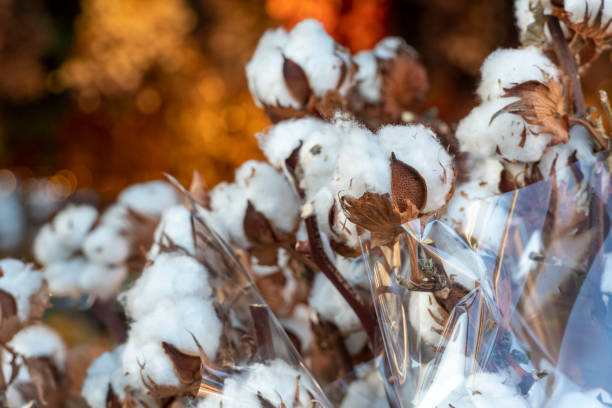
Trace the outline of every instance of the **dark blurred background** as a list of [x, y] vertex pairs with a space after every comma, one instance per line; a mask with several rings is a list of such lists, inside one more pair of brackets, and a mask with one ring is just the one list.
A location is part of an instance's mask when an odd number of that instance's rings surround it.
[[[108, 204], [127, 184], [160, 178], [165, 171], [187, 184], [194, 169], [200, 170], [209, 186], [232, 177], [233, 169], [248, 158], [261, 158], [253, 134], [270, 124], [262, 112], [256, 108], [247, 90], [244, 68], [265, 28], [282, 25], [290, 27], [304, 18], [318, 18], [335, 38], [353, 51], [370, 48], [385, 35], [401, 35], [421, 53], [433, 86], [423, 110], [436, 106], [442, 119], [454, 124], [475, 104], [474, 93], [481, 61], [497, 47], [518, 45], [511, 0], [503, 0], [171, 0], [0, 0], [0, 254], [17, 252], [32, 235], [26, 227], [44, 220], [67, 198]], [[596, 105], [595, 92], [599, 87], [612, 91], [611, 64], [607, 56], [594, 66], [584, 84], [589, 104]]]

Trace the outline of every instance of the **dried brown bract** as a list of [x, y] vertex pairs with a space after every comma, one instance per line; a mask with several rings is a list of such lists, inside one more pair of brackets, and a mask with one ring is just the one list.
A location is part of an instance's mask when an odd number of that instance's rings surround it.
[[21, 324], [17, 312], [17, 306], [15, 298], [9, 293], [0, 289], [0, 343], [4, 343], [10, 340], [13, 336], [20, 328]]
[[612, 19], [605, 21], [603, 20], [604, 0], [602, 0], [593, 20], [593, 11], [588, 8], [588, 2], [586, 2], [586, 9], [583, 20], [577, 23], [571, 21], [572, 14], [558, 7], [554, 9], [554, 14], [566, 25], [574, 32], [574, 36], [569, 44], [574, 45], [581, 40], [586, 43], [591, 43], [596, 46], [599, 46], [612, 38], [612, 32], [608, 31], [612, 24]]
[[[569, 127], [567, 107], [562, 83], [550, 78], [547, 83], [536, 81], [527, 81], [505, 89], [504, 97], [519, 97], [518, 101], [509, 104], [491, 117], [492, 123], [499, 114], [508, 113], [519, 115], [528, 124], [541, 127], [537, 133], [531, 132], [533, 134], [540, 134], [544, 133], [553, 135], [549, 145], [555, 145], [561, 143], [567, 143], [569, 139]], [[526, 138], [526, 132], [531, 130], [526, 129], [520, 145], [524, 145]]]

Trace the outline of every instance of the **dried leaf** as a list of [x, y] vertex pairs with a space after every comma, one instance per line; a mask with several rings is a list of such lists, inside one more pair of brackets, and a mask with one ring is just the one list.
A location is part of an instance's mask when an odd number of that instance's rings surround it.
[[175, 372], [181, 383], [187, 385], [191, 385], [195, 382], [200, 380], [200, 374], [201, 360], [199, 356], [194, 356], [186, 354], [180, 351], [174, 346], [171, 344], [166, 342], [162, 342], [162, 347], [165, 353], [171, 361]]
[[283, 76], [286, 84], [291, 94], [303, 107], [308, 101], [312, 92], [309, 83], [308, 78], [302, 67], [290, 59], [285, 57], [283, 64]]
[[247, 202], [247, 207], [243, 221], [243, 226], [245, 234], [248, 240], [254, 244], [265, 245], [272, 244], [277, 242], [276, 234], [271, 224], [264, 214], [256, 210], [250, 201]]
[[49, 290], [47, 281], [43, 279], [40, 289], [36, 292], [31, 295], [29, 299], [30, 307], [29, 319], [36, 319], [42, 317], [44, 311], [50, 306]]
[[63, 390], [61, 386], [62, 378], [59, 370], [50, 357], [45, 356], [41, 357], [28, 357], [23, 359], [26, 366], [32, 382], [36, 390], [36, 398], [38, 403], [43, 407], [54, 406], [59, 402]]
[[295, 119], [302, 118], [306, 116], [306, 112], [292, 107], [286, 107], [270, 105], [264, 105], [263, 107], [266, 114], [272, 123], [277, 123], [284, 120], [291, 119]]
[[392, 203], [389, 194], [382, 194], [367, 192], [359, 198], [344, 196], [340, 198], [340, 204], [348, 220], [358, 226], [370, 231], [372, 236], [372, 245], [376, 246], [381, 245], [390, 241], [401, 232], [402, 217]]
[[321, 118], [329, 120], [333, 118], [338, 111], [345, 111], [345, 101], [341, 95], [335, 90], [328, 90], [325, 94], [323, 98], [319, 98], [311, 97], [307, 106], [307, 111], [313, 114], [320, 116]]
[[196, 170], [193, 171], [192, 179], [189, 191], [194, 199], [200, 204], [203, 208], [210, 209], [210, 192], [200, 172]]
[[[515, 114], [521, 116], [526, 123], [541, 127], [540, 132], [531, 134], [539, 134], [544, 133], [553, 135], [549, 145], [555, 145], [561, 143], [566, 143], [569, 139], [569, 125], [567, 113], [567, 106], [563, 91], [563, 85], [551, 77], [546, 84], [538, 81], [527, 81], [505, 89], [504, 97], [519, 97], [518, 101], [509, 104], [495, 113], [491, 118], [490, 122], [493, 122], [500, 114], [507, 113]], [[524, 139], [527, 135], [524, 134], [520, 145], [524, 145]]]
[[114, 391], [111, 384], [108, 384], [108, 387], [106, 397], [106, 408], [122, 408], [122, 405], [117, 395]]
[[390, 162], [391, 182], [391, 193], [394, 204], [401, 214], [407, 211], [412, 211], [412, 207], [416, 207], [418, 210], [422, 210], [425, 206], [427, 199], [427, 186], [423, 177], [412, 167], [396, 158], [394, 153], [392, 153]]
[[17, 314], [17, 305], [14, 297], [9, 293], [1, 289], [0, 290], [0, 343], [7, 343], [20, 328], [21, 323]]

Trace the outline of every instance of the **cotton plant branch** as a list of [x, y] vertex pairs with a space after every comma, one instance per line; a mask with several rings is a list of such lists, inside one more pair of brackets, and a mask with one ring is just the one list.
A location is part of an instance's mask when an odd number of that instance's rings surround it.
[[373, 346], [376, 346], [379, 340], [377, 320], [373, 308], [366, 304], [354, 289], [340, 273], [327, 256], [323, 244], [319, 229], [317, 225], [316, 215], [313, 214], [306, 217], [305, 221], [312, 258], [319, 269], [325, 275], [341, 294], [357, 315], [363, 326]]

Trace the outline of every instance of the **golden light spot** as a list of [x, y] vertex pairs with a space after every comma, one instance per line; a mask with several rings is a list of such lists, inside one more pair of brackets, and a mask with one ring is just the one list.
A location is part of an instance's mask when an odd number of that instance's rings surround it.
[[79, 93], [77, 100], [79, 106], [82, 111], [88, 113], [94, 112], [100, 105], [100, 97], [97, 91], [92, 89], [88, 89]]
[[162, 99], [160, 95], [155, 89], [151, 88], [144, 88], [138, 95], [136, 100], [136, 104], [139, 110], [140, 111], [145, 114], [150, 114], [154, 113], [158, 111], [162, 103]]

